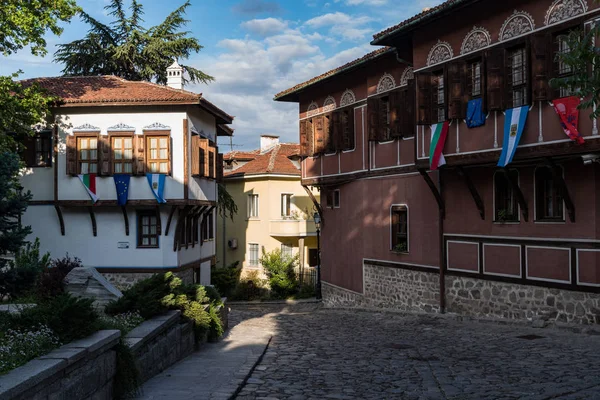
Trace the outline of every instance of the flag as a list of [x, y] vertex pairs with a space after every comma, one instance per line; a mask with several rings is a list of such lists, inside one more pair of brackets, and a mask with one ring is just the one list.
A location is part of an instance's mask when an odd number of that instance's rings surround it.
[[128, 195], [130, 180], [130, 174], [114, 174], [113, 178], [114, 178], [117, 196], [117, 201], [120, 206], [126, 205], [128, 199]]
[[483, 112], [483, 103], [482, 98], [476, 98], [468, 102], [466, 123], [468, 128], [472, 128], [481, 126], [485, 124], [485, 116]]
[[99, 198], [96, 194], [96, 174], [80, 174], [78, 176], [88, 193], [94, 204], [97, 202]]
[[449, 123], [450, 122], [446, 121], [441, 123], [435, 124], [431, 126], [432, 132], [430, 148], [430, 162], [431, 170], [436, 170], [440, 167], [446, 164], [445, 158], [442, 153], [443, 148], [445, 144], [449, 128]]
[[584, 144], [584, 139], [578, 129], [578, 122], [579, 112], [578, 107], [580, 103], [580, 99], [576, 96], [567, 97], [553, 100], [553, 106], [560, 119], [561, 126], [568, 137], [579, 144]]
[[505, 114], [504, 135], [502, 152], [498, 164], [499, 167], [504, 167], [511, 162], [515, 153], [521, 137], [526, 122], [529, 106], [523, 106], [507, 110], [506, 110]]
[[165, 174], [153, 174], [147, 173], [147, 179], [151, 189], [155, 197], [159, 203], [166, 203], [166, 201], [163, 197], [164, 186], [165, 182]]

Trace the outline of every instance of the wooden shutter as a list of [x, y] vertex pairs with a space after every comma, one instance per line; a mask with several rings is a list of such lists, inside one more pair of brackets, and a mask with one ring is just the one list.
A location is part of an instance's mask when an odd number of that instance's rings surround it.
[[374, 141], [378, 140], [380, 127], [380, 108], [379, 110], [381, 104], [379, 98], [367, 98], [367, 111], [368, 133], [368, 141]]
[[216, 179], [219, 184], [223, 181], [224, 170], [224, 166], [223, 155], [222, 153], [217, 153], [216, 170]]
[[30, 167], [37, 166], [37, 161], [35, 158], [35, 137], [27, 133], [23, 139], [23, 143], [24, 147], [21, 153], [21, 159], [25, 162], [26, 166]]
[[418, 125], [430, 125], [432, 121], [432, 74], [428, 72], [416, 74], [417, 90], [417, 111], [418, 109], [417, 122]]
[[145, 160], [145, 136], [141, 135], [133, 135], [134, 155], [134, 175], [145, 175], [145, 169], [146, 165]]
[[75, 136], [67, 134], [66, 139], [66, 175], [77, 175], [77, 162], [76, 158], [77, 154], [77, 140]]
[[309, 152], [308, 134], [307, 129], [308, 122], [307, 120], [303, 120], [299, 122], [300, 146], [300, 156], [305, 157], [310, 155]]
[[320, 116], [313, 118], [314, 130], [314, 154], [322, 154], [325, 150], [325, 133], [324, 131], [325, 125], [323, 116]]
[[344, 111], [343, 116], [342, 123], [344, 134], [343, 133], [344, 139], [344, 150], [350, 150], [354, 149], [355, 145], [355, 130], [354, 109], [351, 107]]
[[109, 135], [99, 135], [98, 145], [99, 155], [99, 169], [100, 175], [106, 176], [111, 174], [111, 143]]
[[411, 137], [414, 135], [415, 127], [415, 115], [414, 111], [415, 107], [415, 102], [414, 97], [415, 93], [414, 80], [409, 85], [398, 90], [395, 99], [395, 105], [397, 117], [394, 128], [392, 132], [395, 137]]
[[200, 138], [199, 141], [199, 145], [200, 161], [201, 159], [200, 166], [200, 176], [206, 177], [210, 177], [210, 171], [208, 159], [209, 157], [208, 153], [209, 151], [209, 143], [208, 139]]
[[405, 135], [402, 128], [403, 122], [402, 123], [403, 114], [403, 108], [407, 107], [406, 103], [405, 94], [405, 89], [398, 89], [389, 93], [390, 111], [390, 134], [392, 138], [399, 138]]
[[323, 134], [324, 148], [327, 153], [336, 151], [333, 140], [334, 140], [333, 131], [332, 133], [333, 128], [332, 113], [328, 113], [323, 116], [323, 123], [324, 125], [323, 130]]
[[486, 55], [487, 77], [487, 107], [489, 111], [502, 110], [505, 108], [505, 92], [504, 88], [505, 72], [505, 49], [501, 47], [494, 47], [488, 51]]
[[466, 119], [466, 105], [467, 99], [464, 97], [467, 92], [466, 82], [467, 66], [465, 61], [458, 61], [449, 63], [447, 77], [448, 75], [449, 98], [448, 111], [448, 119]]
[[342, 127], [342, 116], [340, 111], [336, 111], [331, 114], [331, 139], [333, 148], [335, 151], [339, 151], [343, 150], [344, 144], [343, 132]]
[[[209, 149], [210, 153], [212, 156], [212, 163], [213, 164], [209, 165], [210, 169], [210, 177], [214, 179], [216, 179], [217, 175], [217, 158], [218, 150], [216, 146], [210, 146]], [[209, 156], [209, 163], [211, 158]]]
[[197, 135], [193, 135], [191, 142], [191, 176], [200, 176], [200, 137]]
[[546, 101], [551, 99], [551, 94], [549, 85], [549, 81], [553, 67], [553, 59], [554, 51], [553, 38], [550, 33], [537, 33], [530, 36], [531, 46], [530, 45], [531, 53], [533, 97], [533, 101]]

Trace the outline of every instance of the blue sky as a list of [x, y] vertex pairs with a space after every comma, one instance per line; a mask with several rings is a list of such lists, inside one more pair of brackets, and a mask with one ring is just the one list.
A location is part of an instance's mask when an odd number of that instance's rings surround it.
[[[216, 81], [208, 85], [188, 85], [185, 89], [204, 94], [209, 100], [236, 117], [233, 125], [235, 129], [234, 150], [258, 148], [260, 133], [280, 135], [283, 142], [297, 142], [297, 105], [271, 101], [274, 94], [361, 56], [377, 48], [369, 45], [372, 35], [420, 12], [423, 8], [438, 5], [440, 0], [193, 0], [186, 15], [190, 22], [187, 27], [205, 48], [182, 63], [194, 66], [215, 77]], [[0, 63], [0, 75], [6, 75], [21, 69], [24, 78], [61, 75], [61, 66], [51, 61], [56, 44], [69, 42], [83, 36], [88, 28], [75, 17], [65, 28], [61, 37], [47, 36], [49, 54], [45, 57], [33, 57], [26, 49], [9, 57], [3, 57]], [[144, 7], [144, 26], [148, 27], [160, 23], [168, 13], [183, 4], [185, 0], [140, 0]], [[104, 9], [109, 0], [79, 0], [78, 4], [92, 16], [104, 22], [110, 21]], [[229, 151], [228, 140], [223, 140], [222, 151]], [[123, 0], [127, 6], [130, 0]]]

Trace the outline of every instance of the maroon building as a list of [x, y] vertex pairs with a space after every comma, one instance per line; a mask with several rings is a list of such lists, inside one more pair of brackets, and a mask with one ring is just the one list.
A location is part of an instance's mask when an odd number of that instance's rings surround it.
[[[501, 1], [451, 0], [375, 35], [372, 44], [385, 47], [274, 96], [277, 101], [299, 102], [300, 138], [303, 156], [302, 183], [321, 189], [323, 297], [328, 305], [453, 312], [467, 315], [512, 318], [544, 318], [585, 323], [600, 323], [600, 139], [596, 120], [590, 120], [588, 111], [580, 112], [578, 129], [585, 141], [580, 145], [566, 136], [551, 101], [571, 94], [548, 86], [551, 78], [568, 76], [573, 72], [556, 57], [557, 52], [568, 51], [563, 36], [573, 29], [585, 29], [600, 18], [598, 4], [590, 0], [511, 0]], [[528, 105], [527, 119], [513, 160], [504, 168], [497, 167], [503, 145], [507, 110]], [[431, 124], [451, 121], [443, 152], [447, 164], [433, 172], [430, 165]], [[468, 103], [480, 101], [486, 119], [483, 126], [468, 128], [466, 123]]]

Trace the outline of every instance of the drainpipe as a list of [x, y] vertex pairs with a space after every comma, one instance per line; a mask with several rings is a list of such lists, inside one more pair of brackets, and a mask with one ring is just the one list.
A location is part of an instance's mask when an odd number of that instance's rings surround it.
[[[444, 314], [446, 305], [445, 292], [445, 263], [444, 240], [444, 214], [441, 208], [438, 215], [439, 223], [439, 242], [440, 250], [439, 257], [440, 263], [439, 286], [440, 290], [439, 297], [440, 313]], [[443, 200], [442, 172], [442, 170], [438, 170], [438, 185], [440, 196]]]
[[[226, 236], [226, 229], [227, 217], [225, 212], [223, 212], [222, 218], [223, 222], [222, 227], [223, 225], [222, 234], [222, 267], [226, 267], [227, 266], [226, 259], [226, 252], [228, 244], [227, 245]], [[225, 187], [225, 182], [221, 184]]]

